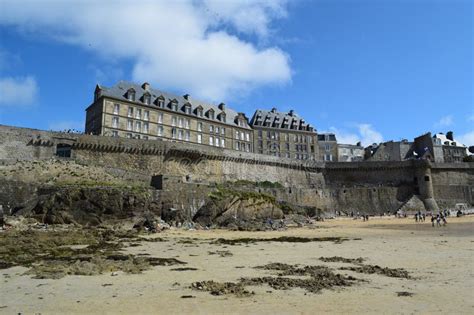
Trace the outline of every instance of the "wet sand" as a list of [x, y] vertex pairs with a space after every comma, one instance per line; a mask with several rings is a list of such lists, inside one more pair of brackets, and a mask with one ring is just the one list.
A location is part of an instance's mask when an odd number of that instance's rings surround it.
[[[379, 218], [366, 222], [343, 219], [318, 222], [316, 228], [302, 228], [268, 232], [198, 231], [171, 230], [155, 236], [165, 238], [166, 242], [142, 242], [139, 246], [126, 248], [125, 253], [146, 254], [155, 257], [180, 259], [188, 264], [181, 266], [157, 266], [141, 274], [133, 275], [120, 272], [113, 277], [110, 273], [98, 276], [67, 276], [58, 280], [44, 279], [33, 279], [28, 275], [22, 275], [28, 268], [16, 267], [1, 270], [0, 314], [177, 314], [189, 313], [198, 314], [313, 314], [322, 313], [345, 314], [363, 313], [378, 314], [405, 314], [409, 313], [430, 314], [474, 314], [474, 216], [461, 218], [450, 218], [446, 227], [432, 228], [430, 222], [415, 223], [413, 219]], [[326, 265], [336, 273], [363, 280], [351, 286], [323, 290], [319, 293], [310, 293], [300, 288], [277, 290], [266, 285], [247, 287], [255, 293], [242, 297], [231, 294], [215, 296], [207, 292], [191, 289], [191, 283], [198, 281], [237, 282], [240, 278], [274, 276], [271, 271], [253, 268], [271, 263], [281, 263], [304, 266]], [[379, 274], [369, 274], [339, 269], [355, 265], [342, 262], [323, 262], [319, 258], [333, 256], [348, 258], [364, 258], [364, 264], [393, 268], [402, 268], [409, 272], [411, 279], [389, 277]], [[318, 238], [337, 237], [349, 239], [339, 243], [331, 241], [295, 242], [261, 242], [239, 243], [234, 245], [215, 243], [215, 239], [257, 238], [255, 239], [278, 238], [285, 236]], [[172, 270], [178, 267], [190, 268], [183, 270]]]

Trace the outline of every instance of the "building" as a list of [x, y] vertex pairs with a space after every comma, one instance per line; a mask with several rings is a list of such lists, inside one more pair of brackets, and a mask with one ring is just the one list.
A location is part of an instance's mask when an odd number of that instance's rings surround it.
[[369, 146], [365, 149], [365, 160], [370, 161], [402, 161], [413, 158], [413, 147], [414, 143], [405, 139], [401, 141], [390, 141], [378, 144], [374, 144]]
[[317, 138], [318, 138], [319, 151], [322, 159], [324, 161], [332, 162], [336, 162], [338, 158], [338, 148], [336, 136], [334, 133], [325, 133], [323, 134], [318, 134]]
[[147, 83], [139, 85], [125, 81], [121, 81], [109, 88], [97, 85], [94, 96], [94, 101], [86, 110], [86, 121], [85, 132], [89, 134], [150, 140], [160, 140], [199, 143], [204, 145], [248, 152], [253, 152], [253, 132], [249, 125], [246, 116], [229, 108], [223, 103], [216, 106], [192, 99], [189, 95], [179, 96], [167, 93], [153, 88]]
[[338, 152], [338, 162], [350, 162], [363, 161], [364, 159], [364, 155], [365, 151], [360, 142], [359, 141], [356, 145], [346, 144], [337, 144]]
[[257, 110], [254, 114], [250, 121], [250, 125], [254, 130], [254, 152], [262, 154], [271, 155], [280, 157], [297, 159], [302, 160], [319, 160], [319, 153], [317, 141], [317, 134], [314, 128], [292, 110], [286, 113], [282, 112], [278, 112], [275, 107], [269, 111], [265, 110]]
[[432, 162], [443, 163], [462, 162], [464, 158], [468, 155], [468, 150], [466, 146], [455, 140], [452, 132], [451, 131], [444, 135], [443, 133], [439, 133], [432, 136], [430, 132], [416, 138], [415, 139], [415, 147], [416, 155], [420, 158], [431, 160]]

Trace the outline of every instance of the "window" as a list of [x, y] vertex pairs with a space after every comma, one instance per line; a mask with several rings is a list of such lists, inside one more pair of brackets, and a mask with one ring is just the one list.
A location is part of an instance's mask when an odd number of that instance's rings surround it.
[[258, 138], [261, 139], [262, 138], [262, 134], [263, 134], [262, 130], [258, 130]]
[[183, 126], [183, 118], [180, 117], [178, 120], [178, 127], [182, 128]]
[[246, 141], [250, 142], [250, 134], [248, 133], [244, 134], [246, 135]]
[[197, 129], [198, 131], [202, 131], [202, 124], [203, 123], [199, 122], [197, 124]]
[[178, 107], [178, 105], [176, 103], [172, 102], [171, 104], [171, 108], [173, 111], [177, 111]]
[[183, 130], [179, 129], [178, 132], [178, 138], [179, 140], [183, 140]]
[[128, 117], [133, 117], [133, 107], [129, 107], [128, 110]]
[[143, 125], [143, 131], [144, 133], [148, 133], [149, 131], [149, 126], [148, 122], [144, 122]]
[[221, 147], [225, 148], [225, 140], [223, 137], [221, 140]]
[[164, 100], [163, 99], [159, 99], [158, 102], [158, 107], [163, 108], [164, 108]]
[[135, 91], [133, 89], [129, 89], [131, 90], [128, 90], [127, 95], [128, 100], [131, 101], [135, 101]]
[[238, 140], [239, 138], [239, 132], [237, 131], [235, 131], [235, 139]]
[[235, 142], [235, 148], [236, 150], [240, 150], [240, 143], [239, 142]]
[[185, 132], [185, 141], [189, 141], [190, 139], [190, 132], [191, 131], [187, 130]]
[[240, 135], [240, 140], [244, 140], [245, 139], [244, 132], [241, 132]]
[[147, 136], [143, 136], [142, 140], [143, 138], [143, 140], [147, 140], [150, 138]]
[[135, 118], [137, 119], [141, 119], [141, 109], [137, 109], [136, 111]]
[[263, 142], [264, 141], [260, 140], [258, 141], [258, 145], [260, 149], [263, 148]]
[[126, 135], [126, 139], [127, 138], [131, 139], [132, 138], [132, 134], [131, 133], [127, 133]]
[[118, 137], [118, 131], [114, 131], [116, 130], [112, 131], [112, 137]]
[[202, 108], [198, 108], [197, 110], [197, 114], [199, 117], [203, 117], [203, 109]]
[[144, 103], [148, 105], [150, 104], [151, 96], [149, 94], [145, 94], [143, 97]]
[[331, 150], [331, 146], [328, 144], [326, 144], [325, 147], [325, 151], [330, 151]]
[[133, 128], [133, 121], [129, 119], [127, 122], [127, 130], [131, 131]]
[[187, 114], [191, 114], [191, 106], [186, 106], [185, 109], [185, 113]]
[[284, 134], [284, 138], [287, 143], [289, 141], [289, 137], [288, 134]]
[[139, 135], [135, 135], [135, 139], [140, 139], [142, 137]]
[[172, 128], [172, 139], [176, 139], [177, 133], [177, 129], [176, 128]]
[[216, 126], [215, 129], [215, 133], [218, 134], [219, 134], [220, 130], [218, 126]]
[[118, 128], [119, 122], [119, 118], [117, 117], [113, 117], [112, 120], [112, 127], [114, 128]]
[[288, 152], [286, 152], [286, 158], [290, 158], [290, 153]]
[[286, 150], [289, 151], [290, 149], [290, 144], [288, 143], [286, 143]]
[[116, 103], [117, 104], [114, 104], [113, 114], [119, 115], [120, 105]]
[[222, 122], [226, 122], [226, 115], [225, 114], [221, 114], [221, 120]]
[[148, 110], [145, 110], [144, 113], [144, 120], [147, 120], [148, 122], [150, 113]]
[[251, 152], [251, 147], [250, 143], [247, 143], [247, 150], [245, 151], [250, 152]]
[[157, 129], [157, 135], [159, 136], [163, 136], [163, 126], [158, 126]]
[[135, 123], [135, 132], [140, 132], [141, 130], [141, 122], [137, 121]]
[[198, 143], [202, 143], [202, 134], [198, 134], [197, 137], [197, 141]]
[[163, 113], [158, 113], [158, 123], [163, 123]]
[[208, 112], [209, 118], [210, 119], [214, 120], [214, 111], [211, 110]]
[[172, 126], [176, 126], [177, 122], [177, 117], [173, 116], [172, 119], [171, 124]]
[[224, 135], [225, 135], [225, 129], [223, 126], [221, 129], [221, 134]]
[[214, 126], [213, 125], [209, 125], [209, 132], [212, 133], [214, 129]]
[[214, 145], [214, 141], [212, 140], [214, 140], [212, 136], [210, 136], [209, 139], [209, 145], [212, 145], [210, 146]]
[[190, 119], [184, 119], [184, 127], [187, 129], [191, 128], [190, 127]]
[[217, 136], [215, 139], [215, 146], [218, 147], [219, 147], [220, 143], [220, 140]]

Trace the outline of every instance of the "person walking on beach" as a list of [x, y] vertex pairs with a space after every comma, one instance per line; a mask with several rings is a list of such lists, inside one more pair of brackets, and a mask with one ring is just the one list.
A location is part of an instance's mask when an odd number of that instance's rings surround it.
[[419, 220], [418, 213], [416, 213], [414, 217], [415, 217], [415, 222], [418, 222]]
[[431, 219], [432, 227], [436, 226], [435, 225], [435, 218], [432, 214]]
[[441, 226], [440, 221], [441, 223], [441, 215], [439, 214], [437, 214], [436, 219], [437, 227], [440, 227]]

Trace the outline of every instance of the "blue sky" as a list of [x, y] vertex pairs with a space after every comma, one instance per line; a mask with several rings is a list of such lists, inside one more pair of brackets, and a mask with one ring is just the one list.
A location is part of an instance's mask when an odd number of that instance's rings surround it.
[[83, 129], [86, 107], [90, 104], [96, 82], [108, 86], [121, 79], [140, 82], [147, 81], [156, 87], [180, 94], [189, 93], [199, 99], [224, 103], [251, 116], [256, 108], [294, 109], [320, 131], [334, 131], [341, 141], [352, 143], [361, 140], [365, 143], [412, 138], [426, 132], [454, 131], [456, 137], [467, 145], [474, 145], [474, 107], [473, 2], [466, 0], [357, 0], [285, 1], [281, 0], [231, 1], [204, 0], [198, 1], [141, 1], [139, 6], [128, 0], [119, 3], [84, 1], [53, 1], [1, 0], [0, 5], [0, 124], [47, 129]]

